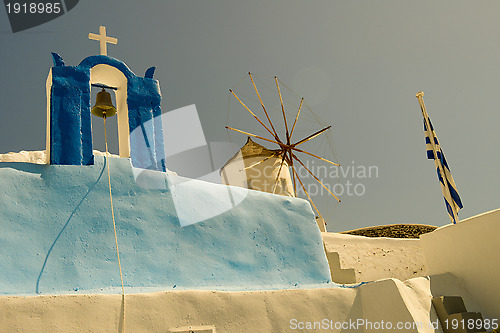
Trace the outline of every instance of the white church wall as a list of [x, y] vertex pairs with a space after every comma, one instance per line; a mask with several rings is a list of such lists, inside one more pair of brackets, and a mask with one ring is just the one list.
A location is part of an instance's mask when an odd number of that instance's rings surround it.
[[323, 241], [327, 252], [331, 253], [335, 252], [339, 253], [340, 263], [341, 267], [345, 269], [354, 268], [356, 272], [356, 282], [364, 282], [390, 278], [395, 278], [403, 281], [409, 279], [428, 275], [428, 270], [425, 256], [419, 239], [390, 238], [382, 237], [368, 237], [326, 232], [322, 232]]
[[421, 241], [425, 254], [430, 276], [449, 272], [463, 279], [466, 287], [474, 297], [481, 309], [467, 308], [468, 311], [481, 311], [484, 318], [500, 318], [500, 286], [498, 282], [500, 274], [500, 267], [498, 255], [500, 240], [500, 208], [493, 211], [478, 215], [464, 220], [456, 224], [447, 225], [427, 234], [421, 235]]
[[[164, 291], [155, 293], [127, 294], [125, 298], [125, 327], [128, 332], [172, 332], [187, 326], [214, 326], [217, 333], [248, 332], [363, 332], [367, 333], [392, 332], [439, 333], [438, 320], [431, 306], [430, 281], [424, 278], [418, 278], [404, 283], [393, 279], [383, 280], [353, 288], [324, 288], [264, 291], [221, 291], [203, 290]], [[11, 297], [0, 296], [0, 312], [5, 320], [0, 321], [0, 332], [20, 331], [25, 332], [57, 331], [64, 327], [64, 332], [114, 332], [122, 325], [121, 304], [121, 295], [95, 295], [74, 295]]]

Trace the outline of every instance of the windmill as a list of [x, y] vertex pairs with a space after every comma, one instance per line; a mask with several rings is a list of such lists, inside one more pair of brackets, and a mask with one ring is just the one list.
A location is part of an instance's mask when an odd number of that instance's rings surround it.
[[260, 164], [265, 162], [271, 158], [279, 157], [281, 162], [278, 171], [276, 179], [274, 182], [272, 192], [275, 193], [284, 164], [292, 169], [293, 189], [296, 194], [297, 182], [304, 192], [317, 213], [322, 219], [322, 216], [306, 188], [296, 168], [299, 165], [305, 169], [309, 175], [313, 177], [329, 194], [339, 202], [340, 200], [304, 163], [301, 159], [301, 155], [304, 154], [335, 166], [340, 166], [340, 165], [318, 155], [304, 149], [301, 145], [318, 137], [328, 131], [331, 127], [330, 125], [315, 131], [311, 134], [299, 140], [294, 141], [294, 136], [304, 102], [304, 98], [301, 98], [299, 107], [295, 115], [293, 123], [289, 127], [289, 121], [286, 114], [278, 78], [275, 75], [274, 80], [279, 97], [280, 105], [280, 111], [285, 129], [284, 136], [279, 134], [262, 99], [254, 79], [254, 75], [249, 72], [248, 74], [263, 112], [263, 115], [258, 116], [256, 112], [246, 105], [232, 89], [229, 89], [230, 94], [240, 103], [265, 130], [266, 135], [259, 135], [233, 127], [225, 125], [225, 128], [263, 141], [277, 145], [277, 149], [274, 149], [272, 154], [244, 168], [245, 169], [253, 168]]

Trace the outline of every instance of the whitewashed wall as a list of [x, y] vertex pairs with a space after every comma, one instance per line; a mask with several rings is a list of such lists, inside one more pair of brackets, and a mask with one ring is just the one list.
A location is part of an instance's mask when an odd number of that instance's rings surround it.
[[469, 218], [455, 225], [451, 224], [440, 228], [433, 232], [421, 236], [421, 240], [429, 270], [430, 275], [439, 274], [449, 272], [463, 279], [466, 287], [474, 297], [480, 309], [467, 308], [468, 311], [481, 311], [484, 317], [489, 319], [500, 318], [500, 213], [500, 209], [499, 209]]

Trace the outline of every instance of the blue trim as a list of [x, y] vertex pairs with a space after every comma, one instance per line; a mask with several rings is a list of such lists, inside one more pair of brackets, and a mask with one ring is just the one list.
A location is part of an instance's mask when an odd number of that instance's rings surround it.
[[339, 286], [342, 288], [348, 288], [350, 289], [357, 288], [363, 285], [368, 284], [374, 282], [372, 281], [368, 281], [364, 282], [362, 282], [355, 284], [349, 285], [343, 284]]
[[115, 58], [109, 56], [103, 55], [93, 55], [95, 56], [90, 56], [82, 60], [77, 67], [82, 68], [90, 69], [97, 65], [101, 64], [105, 64], [116, 68], [124, 74], [127, 79], [129, 79], [136, 76], [125, 63]]
[[65, 66], [65, 65], [64, 61], [60, 55], [54, 52], [51, 52], [52, 58], [53, 59], [54, 67], [61, 66]]
[[89, 165], [93, 164], [92, 143], [90, 117], [90, 72], [77, 67], [65, 66], [52, 67], [52, 86], [50, 98], [50, 145], [51, 149], [50, 160], [50, 164], [61, 165]]
[[147, 78], [151, 78], [152, 80], [156, 69], [157, 68], [153, 66], [153, 67], [148, 68], [145, 73], [144, 77]]
[[149, 136], [142, 138], [130, 137], [130, 156], [134, 166], [140, 165], [141, 153], [138, 149], [142, 149], [141, 142], [135, 142], [146, 138], [148, 142], [153, 163], [150, 168], [161, 171], [165, 169], [161, 162], [164, 157], [163, 130], [161, 121], [149, 121], [161, 115], [161, 94], [158, 81], [153, 79], [154, 67], [149, 68], [146, 72], [146, 77], [140, 77], [133, 73], [125, 63], [117, 59], [103, 55], [90, 56], [82, 60], [78, 66], [65, 66], [60, 57], [53, 54], [53, 58], [56, 66], [52, 69], [53, 78], [51, 96], [51, 164], [72, 165], [90, 165], [94, 163], [92, 148], [92, 136], [90, 106], [90, 72], [92, 67], [102, 64], [108, 65], [117, 69], [122, 72], [127, 80], [127, 100], [129, 124], [129, 134], [140, 126]]

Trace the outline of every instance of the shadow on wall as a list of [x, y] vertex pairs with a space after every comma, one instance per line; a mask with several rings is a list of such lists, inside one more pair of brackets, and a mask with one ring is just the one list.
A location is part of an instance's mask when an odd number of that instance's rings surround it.
[[48, 170], [47, 165], [37, 164], [28, 163], [22, 162], [0, 162], [0, 169], [3, 169], [8, 168], [28, 173], [37, 174], [39, 174], [43, 179], [44, 172]]
[[430, 276], [430, 285], [431, 293], [433, 297], [442, 296], [461, 296], [468, 310], [469, 309], [479, 309], [479, 306], [473, 296], [467, 288], [465, 284], [464, 280], [456, 276], [451, 273], [444, 273]]
[[62, 228], [53, 242], [47, 253], [45, 258], [41, 269], [37, 279], [36, 286], [36, 294], [40, 293], [39, 288], [40, 281], [45, 268], [49, 257], [54, 247], [62, 234], [69, 224], [72, 218], [81, 205], [100, 180], [106, 167], [107, 162], [107, 158], [104, 158], [104, 163], [100, 173], [97, 179], [94, 184], [90, 187], [86, 193], [75, 207], [69, 216], [68, 219]]

